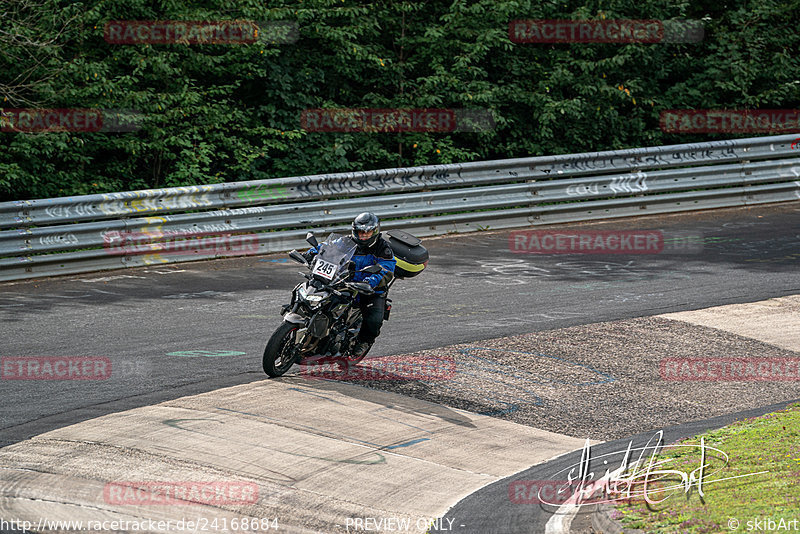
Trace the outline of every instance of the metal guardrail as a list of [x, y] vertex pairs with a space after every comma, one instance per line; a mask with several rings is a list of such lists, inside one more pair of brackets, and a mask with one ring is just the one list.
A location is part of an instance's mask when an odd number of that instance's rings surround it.
[[[165, 253], [165, 242], [194, 237], [211, 244], [215, 235], [248, 235], [248, 253], [269, 253], [303, 246], [303, 237], [310, 228], [324, 232], [344, 229], [355, 215], [368, 209], [383, 217], [385, 228], [401, 227], [421, 236], [607, 218], [800, 200], [800, 151], [791, 148], [795, 135], [777, 136], [589, 153], [298, 177], [96, 195], [0, 203], [0, 281], [211, 258], [230, 254], [197, 247], [192, 253]], [[139, 253], [129, 254], [113, 245], [135, 235]]]

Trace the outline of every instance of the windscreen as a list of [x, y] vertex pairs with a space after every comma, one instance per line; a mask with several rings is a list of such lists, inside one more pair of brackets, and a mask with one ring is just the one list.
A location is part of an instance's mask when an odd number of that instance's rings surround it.
[[356, 249], [356, 244], [349, 238], [332, 232], [325, 241], [320, 246], [320, 251], [316, 258], [312, 272], [315, 275], [330, 281], [339, 275], [346, 267], [353, 255]]

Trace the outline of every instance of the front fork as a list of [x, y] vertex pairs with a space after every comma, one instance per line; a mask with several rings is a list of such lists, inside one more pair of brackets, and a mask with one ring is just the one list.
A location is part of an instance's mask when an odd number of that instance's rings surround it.
[[283, 317], [284, 321], [287, 322], [298, 325], [295, 335], [294, 342], [298, 357], [307, 350], [315, 348], [315, 347], [319, 340], [318, 340], [311, 345], [305, 346], [308, 342], [308, 323], [309, 319], [299, 314], [292, 312], [286, 312]]

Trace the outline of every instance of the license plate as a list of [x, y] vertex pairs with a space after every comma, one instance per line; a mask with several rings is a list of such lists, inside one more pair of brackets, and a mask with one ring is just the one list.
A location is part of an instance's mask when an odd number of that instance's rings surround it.
[[312, 274], [320, 276], [328, 280], [332, 280], [337, 270], [336, 265], [330, 262], [317, 258], [315, 265], [312, 271]]

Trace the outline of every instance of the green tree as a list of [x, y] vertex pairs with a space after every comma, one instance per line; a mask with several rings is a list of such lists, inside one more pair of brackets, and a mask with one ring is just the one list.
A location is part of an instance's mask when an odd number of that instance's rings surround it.
[[[666, 134], [659, 129], [659, 112], [674, 108], [783, 109], [800, 107], [797, 17], [799, 2], [729, 0], [726, 4], [657, 0], [572, 0], [553, 2], [522, 0], [398, 0], [393, 2], [342, 0], [205, 0], [188, 4], [171, 0], [70, 1], [64, 0], [12, 0], [14, 21], [0, 37], [5, 53], [0, 53], [0, 91], [5, 91], [4, 107], [88, 108], [130, 110], [143, 114], [139, 130], [128, 132], [38, 133], [0, 132], [0, 201], [404, 166], [543, 155], [707, 140], [726, 136]], [[700, 43], [556, 44], [517, 44], [508, 38], [509, 22], [519, 19], [621, 19], [703, 19], [706, 37]], [[486, 131], [377, 133], [304, 131], [299, 120], [304, 110], [319, 108], [439, 108], [491, 110], [496, 126]], [[104, 39], [105, 24], [113, 20], [249, 20], [263, 23], [258, 41], [247, 44], [113, 44]], [[297, 40], [281, 41], [270, 28], [276, 23], [297, 25]]]

